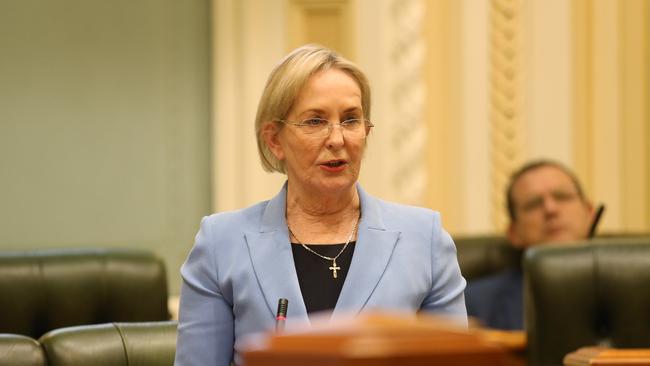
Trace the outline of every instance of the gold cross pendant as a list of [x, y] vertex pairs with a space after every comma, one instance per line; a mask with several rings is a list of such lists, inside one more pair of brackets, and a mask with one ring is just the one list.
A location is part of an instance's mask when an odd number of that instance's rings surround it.
[[335, 260], [333, 260], [333, 265], [330, 267], [329, 268], [333, 273], [333, 278], [337, 278], [337, 271], [341, 269], [342, 268], [338, 267]]

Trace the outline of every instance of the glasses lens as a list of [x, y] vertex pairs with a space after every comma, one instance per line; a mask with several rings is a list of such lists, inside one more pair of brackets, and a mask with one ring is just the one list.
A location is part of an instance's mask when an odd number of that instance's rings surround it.
[[299, 126], [302, 131], [307, 134], [318, 136], [320, 136], [328, 134], [329, 128], [329, 121], [325, 119], [317, 118], [310, 118], [304, 120], [300, 122]]
[[366, 138], [369, 133], [371, 128], [374, 127], [370, 120], [364, 119], [359, 119], [354, 124], [352, 128], [351, 126], [352, 131], [351, 132], [355, 134], [357, 137], [362, 138]]
[[362, 119], [351, 119], [345, 120], [337, 124], [333, 124], [326, 119], [314, 118], [302, 120], [298, 125], [301, 131], [308, 135], [310, 135], [315, 138], [324, 138], [330, 135], [332, 130], [338, 125], [346, 137], [353, 138], [364, 138], [372, 125], [369, 121]]
[[366, 127], [364, 119], [349, 119], [341, 122], [341, 127], [344, 131], [347, 136], [352, 137], [364, 137], [366, 133]]

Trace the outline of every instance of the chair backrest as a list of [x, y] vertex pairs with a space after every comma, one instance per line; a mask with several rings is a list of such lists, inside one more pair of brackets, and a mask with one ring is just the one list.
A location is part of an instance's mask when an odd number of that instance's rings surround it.
[[167, 304], [167, 286], [164, 262], [149, 252], [128, 250], [72, 249], [5, 253], [0, 253], [0, 333], [15, 333], [37, 338], [49, 330], [75, 325], [114, 322], [157, 321], [169, 319]]
[[47, 356], [47, 366], [164, 366], [172, 366], [174, 361], [177, 333], [177, 323], [173, 321], [157, 322], [119, 323], [90, 325], [57, 329], [42, 336], [39, 340]]
[[457, 250], [458, 259], [462, 274], [468, 281], [488, 275], [496, 273], [509, 268], [520, 266], [521, 256], [521, 251], [514, 248], [504, 236], [496, 235], [486, 235], [482, 236], [476, 236], [454, 237]]
[[46, 364], [44, 353], [39, 343], [34, 339], [26, 336], [13, 334], [0, 334], [0, 365], [23, 366], [45, 366]]
[[525, 312], [528, 343], [529, 365], [561, 365], [564, 355], [584, 346], [601, 345], [624, 348], [650, 346], [650, 237], [624, 238], [597, 238], [591, 241], [571, 244], [538, 246], [527, 250], [524, 261], [525, 285]]

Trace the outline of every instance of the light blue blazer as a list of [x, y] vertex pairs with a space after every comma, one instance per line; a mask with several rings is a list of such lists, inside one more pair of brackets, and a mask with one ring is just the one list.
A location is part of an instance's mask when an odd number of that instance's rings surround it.
[[[245, 335], [274, 329], [278, 298], [288, 298], [287, 328], [310, 323], [302, 297], [294, 264], [285, 216], [286, 183], [280, 193], [272, 199], [239, 211], [219, 213], [203, 218], [195, 244], [181, 270], [183, 280], [175, 366], [227, 366], [232, 360], [241, 361], [237, 352]], [[389, 203], [370, 196], [357, 184], [362, 214], [358, 230], [357, 242], [349, 271], [332, 315], [332, 319], [374, 309], [414, 312], [421, 310], [454, 316], [465, 326], [467, 321], [463, 293], [466, 283], [459, 270], [454, 242], [441, 226], [439, 214], [428, 209]]]

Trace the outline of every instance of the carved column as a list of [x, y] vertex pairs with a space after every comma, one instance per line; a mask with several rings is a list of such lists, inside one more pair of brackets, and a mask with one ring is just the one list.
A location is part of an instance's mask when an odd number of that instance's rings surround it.
[[396, 0], [391, 3], [391, 7], [395, 32], [391, 49], [391, 58], [392, 68], [395, 72], [391, 89], [391, 100], [394, 106], [392, 115], [396, 116], [390, 123], [393, 134], [392, 141], [395, 164], [392, 164], [392, 178], [394, 187], [401, 202], [412, 204], [422, 204], [427, 183], [425, 165], [425, 145], [427, 137], [426, 126], [423, 118], [424, 102], [426, 93], [422, 67], [425, 54], [425, 43], [421, 30], [424, 8], [421, 0]]
[[521, 0], [492, 0], [490, 6], [490, 106], [491, 140], [492, 188], [491, 196], [493, 224], [497, 230], [504, 230], [508, 220], [505, 210], [505, 187], [513, 170], [519, 167], [523, 155], [522, 102], [523, 93], [521, 85], [522, 73], [522, 51], [521, 47], [522, 29], [522, 7]]

